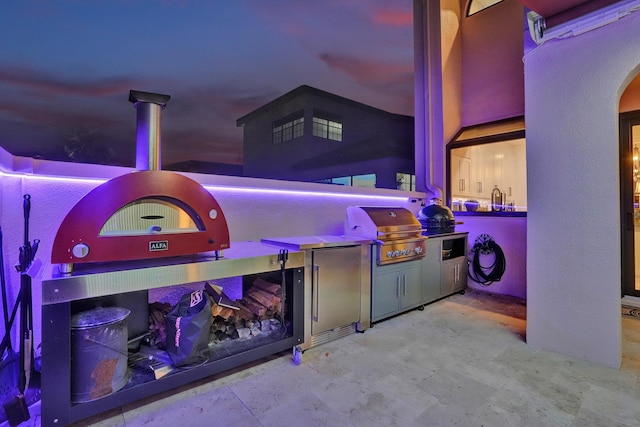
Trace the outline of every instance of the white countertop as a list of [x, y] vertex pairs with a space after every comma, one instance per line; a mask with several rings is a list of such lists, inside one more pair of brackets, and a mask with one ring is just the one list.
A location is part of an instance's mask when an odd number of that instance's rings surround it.
[[261, 243], [292, 247], [299, 250], [334, 247], [349, 246], [367, 244], [374, 242], [370, 239], [366, 239], [358, 236], [340, 235], [315, 235], [311, 236], [278, 237], [270, 238], [265, 238], [261, 239]]

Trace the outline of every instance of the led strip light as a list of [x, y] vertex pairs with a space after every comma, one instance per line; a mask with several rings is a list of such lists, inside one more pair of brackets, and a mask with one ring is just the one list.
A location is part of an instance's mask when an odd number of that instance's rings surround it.
[[[213, 185], [203, 185], [203, 187], [210, 191], [221, 192], [240, 193], [266, 194], [300, 196], [327, 197], [354, 199], [362, 199], [391, 200], [399, 202], [405, 202], [413, 198], [405, 196], [371, 195], [332, 192], [324, 191], [314, 191], [292, 190], [269, 188], [247, 187], [240, 187]], [[67, 177], [61, 177], [45, 175], [36, 175], [32, 174], [0, 171], [0, 175], [7, 177], [22, 179], [38, 180], [40, 181], [89, 183], [98, 185], [110, 180], [105, 178], [89, 178]]]

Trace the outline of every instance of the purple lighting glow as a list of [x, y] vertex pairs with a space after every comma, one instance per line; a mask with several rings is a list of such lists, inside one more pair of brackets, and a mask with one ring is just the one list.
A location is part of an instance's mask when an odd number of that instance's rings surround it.
[[228, 187], [204, 185], [207, 190], [219, 192], [245, 193], [268, 194], [275, 194], [299, 196], [311, 196], [315, 197], [319, 196], [324, 197], [347, 198], [354, 198], [394, 200], [406, 202], [409, 197], [395, 196], [371, 195], [344, 193], [317, 191], [287, 190], [284, 189], [239, 187]]
[[32, 174], [28, 173], [23, 173], [0, 171], [0, 176], [19, 179], [24, 179], [45, 181], [58, 182], [65, 182], [70, 183], [74, 182], [83, 183], [90, 183], [101, 184], [107, 181], [109, 179], [101, 178], [88, 178], [70, 177], [66, 177], [43, 175]]
[[[204, 188], [212, 192], [224, 192], [240, 194], [258, 194], [263, 195], [268, 194], [300, 197], [300, 196], [323, 197], [346, 199], [365, 199], [386, 200], [400, 202], [405, 202], [409, 200], [408, 196], [371, 195], [348, 193], [344, 193], [325, 191], [312, 191], [294, 190], [271, 188], [243, 187], [210, 185], [203, 185]], [[90, 183], [99, 185], [109, 180], [102, 178], [90, 178], [68, 177], [22, 173], [0, 171], [1, 176], [11, 178], [66, 183]]]

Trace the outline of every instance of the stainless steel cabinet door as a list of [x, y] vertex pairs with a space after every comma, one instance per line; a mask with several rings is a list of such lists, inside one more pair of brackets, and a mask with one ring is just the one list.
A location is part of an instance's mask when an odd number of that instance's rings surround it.
[[423, 303], [429, 303], [440, 298], [441, 294], [441, 253], [442, 255], [441, 239], [429, 238], [427, 241], [425, 257], [421, 260], [422, 266], [422, 295]]
[[384, 273], [382, 268], [379, 273], [374, 276], [374, 285], [372, 291], [372, 308], [371, 317], [374, 322], [390, 316], [397, 313], [399, 309], [399, 297], [401, 290], [403, 274], [396, 270]]
[[359, 321], [360, 310], [361, 246], [352, 246], [341, 248], [313, 249], [312, 254], [312, 331], [313, 335], [341, 326], [347, 325]]
[[402, 275], [401, 286], [399, 296], [400, 301], [399, 302], [400, 309], [412, 306], [420, 305], [422, 297], [421, 268], [422, 267], [418, 264], [407, 269]]

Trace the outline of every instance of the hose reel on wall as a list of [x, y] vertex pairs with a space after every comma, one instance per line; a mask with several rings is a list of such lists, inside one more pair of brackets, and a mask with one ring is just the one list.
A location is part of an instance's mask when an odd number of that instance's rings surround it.
[[[488, 286], [501, 279], [506, 269], [506, 261], [504, 253], [502, 249], [495, 241], [492, 236], [485, 234], [480, 234], [475, 240], [470, 252], [468, 275], [474, 281], [484, 286]], [[492, 263], [489, 265], [483, 265], [481, 261], [488, 262]]]

